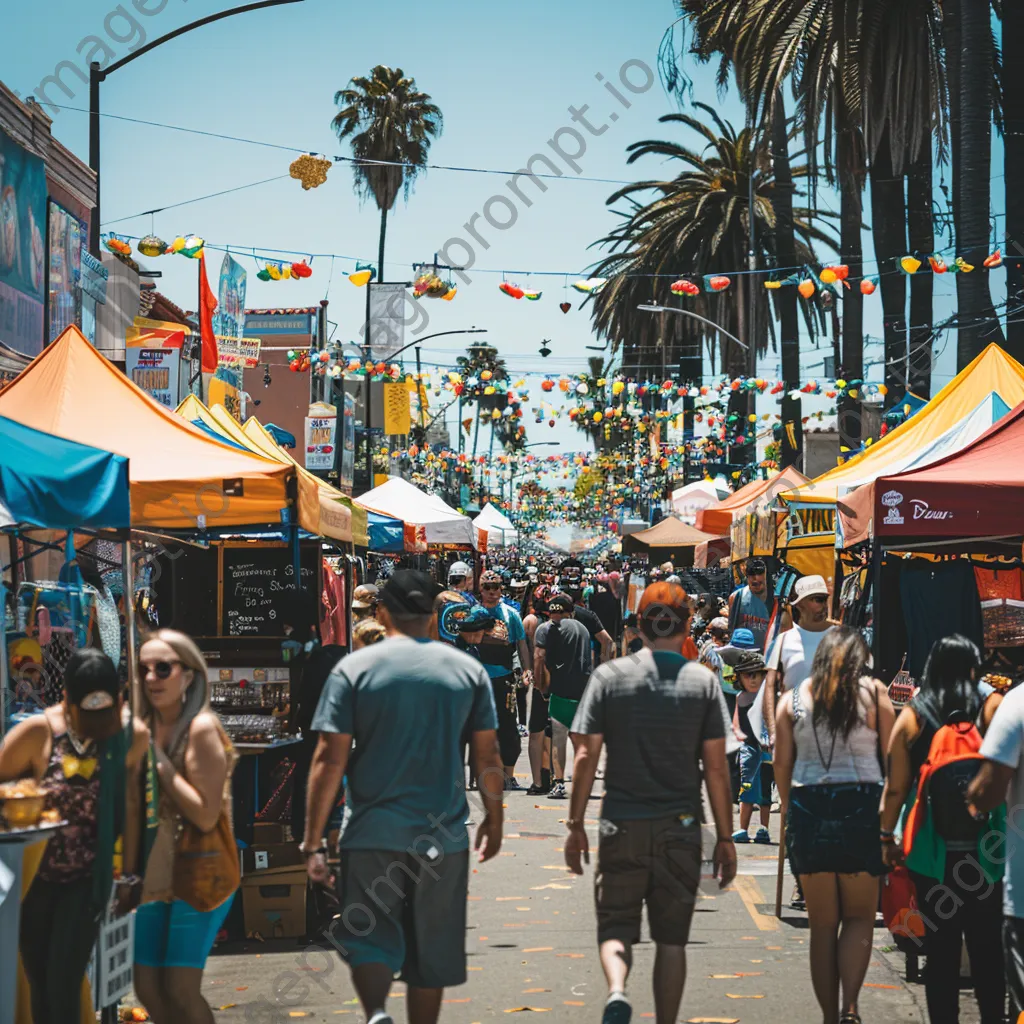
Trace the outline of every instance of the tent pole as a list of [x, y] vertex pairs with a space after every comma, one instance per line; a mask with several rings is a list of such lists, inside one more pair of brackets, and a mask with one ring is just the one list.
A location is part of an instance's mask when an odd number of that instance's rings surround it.
[[133, 712], [140, 706], [136, 692], [136, 628], [134, 598], [134, 567], [132, 559], [130, 533], [124, 542], [122, 552], [122, 574], [126, 629], [126, 650], [125, 655], [129, 686], [129, 700]]
[[885, 554], [880, 537], [875, 537], [872, 542], [872, 564], [873, 582], [872, 605], [872, 655], [876, 672], [879, 670], [880, 644], [880, 627], [881, 593], [883, 558]]

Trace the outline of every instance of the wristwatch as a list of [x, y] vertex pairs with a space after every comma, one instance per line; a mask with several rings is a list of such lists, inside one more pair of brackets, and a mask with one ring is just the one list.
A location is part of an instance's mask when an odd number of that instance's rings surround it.
[[565, 822], [568, 831], [584, 830], [584, 825], [583, 821], [577, 819], [567, 818]]
[[321, 854], [325, 855], [329, 852], [327, 846], [323, 843], [315, 849], [307, 849], [304, 842], [300, 842], [298, 849], [301, 854], [306, 858]]

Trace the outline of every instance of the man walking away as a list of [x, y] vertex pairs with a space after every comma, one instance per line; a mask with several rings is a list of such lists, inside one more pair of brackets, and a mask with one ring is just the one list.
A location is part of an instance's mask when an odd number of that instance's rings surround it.
[[775, 601], [774, 594], [769, 592], [765, 562], [759, 558], [749, 558], [745, 565], [746, 584], [733, 592], [729, 599], [728, 630], [730, 637], [736, 628], [747, 628], [753, 632], [758, 650], [764, 651], [766, 636]]
[[522, 749], [522, 738], [519, 732], [518, 708], [514, 670], [514, 658], [517, 653], [522, 671], [522, 685], [527, 688], [532, 684], [529, 653], [522, 621], [518, 613], [502, 601], [503, 581], [496, 570], [487, 570], [481, 575], [480, 590], [480, 603], [495, 619], [494, 626], [484, 634], [480, 646], [480, 658], [490, 678], [498, 717], [498, 735], [501, 754], [506, 774], [505, 789], [518, 791], [519, 785], [514, 776], [514, 769]]
[[555, 594], [548, 603], [549, 620], [539, 625], [534, 637], [534, 677], [539, 681], [544, 679], [545, 668], [549, 682], [543, 689], [549, 696], [549, 709], [552, 727], [552, 761], [555, 779], [549, 794], [551, 799], [568, 799], [565, 783], [566, 754], [570, 728], [591, 673], [591, 639], [587, 628], [575, 618], [572, 599], [566, 594]]
[[352, 969], [353, 982], [369, 1024], [394, 1024], [385, 1005], [396, 973], [408, 984], [407, 1003], [411, 1021], [436, 1024], [446, 988], [466, 981], [465, 935], [469, 848], [461, 741], [468, 730], [485, 811], [474, 842], [483, 862], [496, 856], [501, 846], [503, 778], [496, 737], [497, 722], [489, 680], [481, 665], [455, 648], [429, 639], [436, 587], [425, 573], [400, 569], [384, 585], [379, 612], [389, 639], [343, 658], [328, 680], [311, 727], [321, 733], [310, 774], [305, 836], [301, 848], [311, 880], [322, 884], [329, 876], [323, 837], [328, 813], [343, 776], [347, 773], [354, 811], [341, 840], [339, 892], [342, 909], [327, 935]]
[[685, 659], [681, 652], [689, 634], [690, 610], [686, 591], [679, 585], [659, 583], [647, 586], [638, 610], [641, 628], [651, 647], [598, 667], [588, 685], [572, 728], [576, 757], [564, 858], [571, 871], [582, 874], [581, 857], [589, 861], [589, 841], [583, 822], [602, 746], [608, 748], [595, 885], [600, 957], [609, 988], [602, 1024], [627, 1024], [633, 1012], [624, 992], [632, 961], [632, 947], [640, 938], [642, 908], [646, 902], [651, 936], [656, 945], [653, 981], [657, 1024], [674, 1024], [678, 1017], [686, 977], [686, 950], [701, 872], [701, 762], [717, 836], [713, 855], [714, 873], [724, 888], [736, 874], [736, 853], [732, 838], [732, 816], [723, 709], [717, 679], [706, 668]]

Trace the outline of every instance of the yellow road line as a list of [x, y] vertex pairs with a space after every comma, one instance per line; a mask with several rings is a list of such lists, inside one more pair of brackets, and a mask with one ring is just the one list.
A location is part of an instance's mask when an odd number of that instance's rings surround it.
[[759, 905], [766, 902], [755, 877], [746, 875], [737, 875], [732, 884], [742, 900], [753, 922], [759, 931], [766, 932], [774, 932], [779, 930], [779, 921], [774, 916], [764, 915], [759, 909]]

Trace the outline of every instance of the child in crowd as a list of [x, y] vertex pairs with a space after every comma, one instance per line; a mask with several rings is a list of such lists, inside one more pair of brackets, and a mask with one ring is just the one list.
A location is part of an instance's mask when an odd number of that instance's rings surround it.
[[767, 670], [763, 655], [757, 651], [745, 651], [735, 663], [735, 679], [740, 691], [737, 696], [733, 719], [733, 726], [736, 736], [744, 743], [739, 752], [740, 772], [740, 829], [733, 834], [733, 841], [737, 843], [750, 843], [749, 827], [754, 807], [760, 808], [760, 826], [754, 838], [754, 843], [767, 844], [771, 842], [769, 829], [771, 806], [770, 781], [767, 794], [763, 792], [762, 781], [763, 752], [758, 737], [754, 735], [749, 718], [749, 712], [764, 680]]

